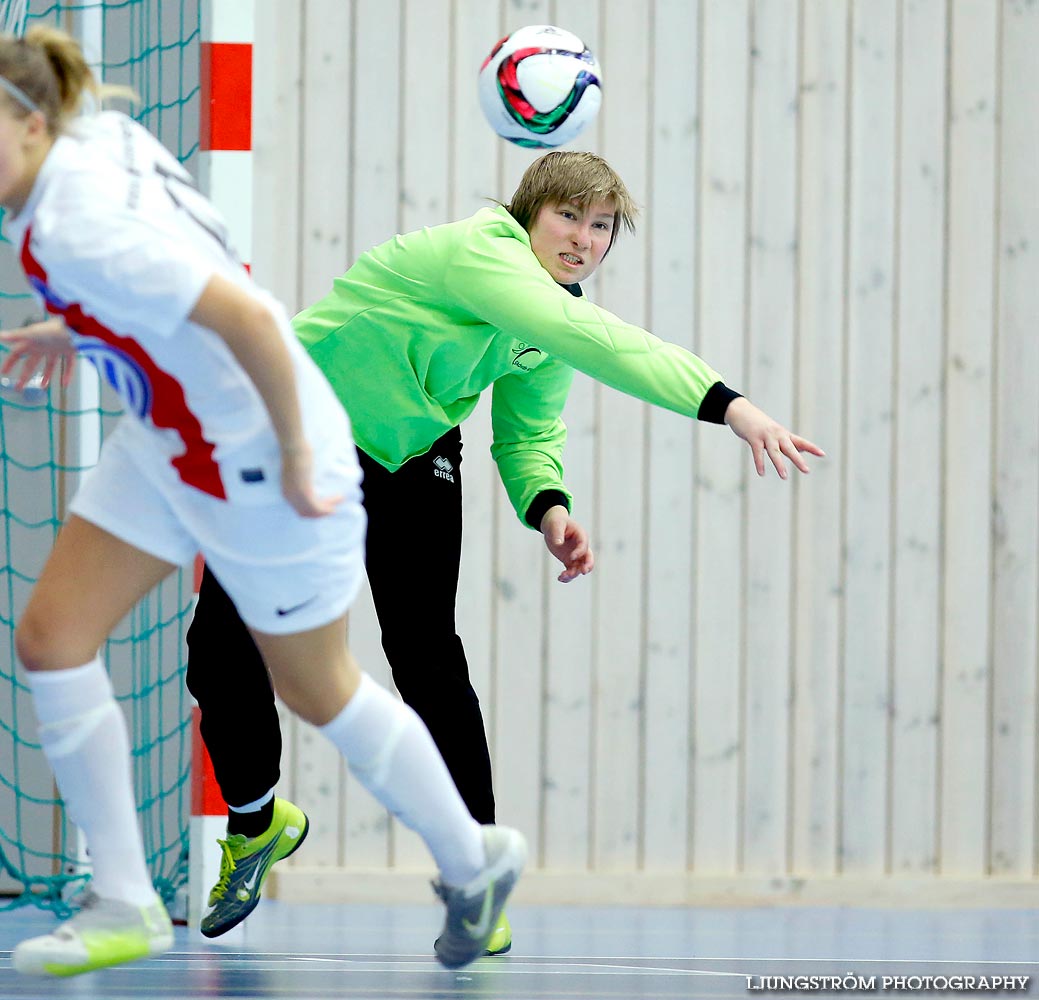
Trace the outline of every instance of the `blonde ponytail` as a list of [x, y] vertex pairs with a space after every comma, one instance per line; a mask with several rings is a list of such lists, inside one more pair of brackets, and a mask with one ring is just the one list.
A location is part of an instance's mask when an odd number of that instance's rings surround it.
[[[58, 103], [56, 117], [62, 125], [80, 111], [84, 97], [89, 93], [95, 100], [100, 101], [100, 86], [85, 58], [80, 46], [74, 38], [59, 29], [40, 25], [31, 28], [25, 33], [24, 40], [27, 46], [40, 50], [47, 59], [56, 82]], [[53, 116], [48, 113], [48, 121]]]
[[0, 76], [13, 86], [3, 88], [14, 103], [26, 113], [38, 109], [44, 114], [51, 134], [56, 136], [79, 113], [87, 95], [98, 105], [107, 96], [136, 97], [130, 88], [101, 85], [89, 66], [78, 42], [71, 36], [56, 28], [38, 25], [29, 29], [22, 38], [0, 35]]

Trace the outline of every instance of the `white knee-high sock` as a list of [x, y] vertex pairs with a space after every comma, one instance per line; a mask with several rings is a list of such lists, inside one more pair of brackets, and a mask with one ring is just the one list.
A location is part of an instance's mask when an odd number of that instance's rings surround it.
[[486, 864], [480, 825], [469, 814], [427, 729], [415, 712], [363, 673], [360, 688], [336, 717], [320, 729], [340, 749], [357, 779], [400, 820], [422, 836], [433, 855], [444, 882], [453, 885], [465, 884]]
[[99, 896], [124, 900], [139, 905], [151, 903], [156, 896], [145, 861], [132, 784], [129, 742], [125, 718], [114, 698], [111, 683], [99, 657], [82, 666], [66, 670], [27, 672], [39, 725], [39, 736], [69, 815], [85, 835], [93, 867], [93, 889]]

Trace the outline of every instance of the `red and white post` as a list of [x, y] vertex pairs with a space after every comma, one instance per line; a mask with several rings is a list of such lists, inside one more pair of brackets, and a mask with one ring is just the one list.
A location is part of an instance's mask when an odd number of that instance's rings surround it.
[[201, 98], [200, 119], [200, 187], [227, 220], [231, 242], [247, 267], [252, 259], [253, 158], [252, 153], [252, 86], [255, 13], [253, 0], [208, 0], [203, 5], [200, 81]]
[[[255, 13], [253, 0], [205, 0], [202, 8], [200, 142], [199, 187], [227, 220], [230, 242], [248, 268], [252, 255], [252, 78]], [[220, 852], [215, 840], [226, 835], [226, 809], [199, 731], [199, 710], [193, 709], [192, 811], [189, 846], [188, 926], [196, 929], [205, 908], [209, 890], [219, 877]], [[200, 573], [196, 573], [196, 594]]]

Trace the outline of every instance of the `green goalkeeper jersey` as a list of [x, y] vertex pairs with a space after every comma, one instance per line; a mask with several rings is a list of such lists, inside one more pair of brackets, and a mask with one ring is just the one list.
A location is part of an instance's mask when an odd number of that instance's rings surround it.
[[393, 472], [471, 414], [483, 389], [492, 387], [492, 453], [508, 495], [522, 521], [536, 495], [556, 490], [571, 498], [563, 483], [562, 454], [566, 432], [561, 416], [575, 369], [634, 397], [694, 418], [718, 375], [697, 356], [622, 320], [557, 284], [532, 253], [529, 236], [504, 207], [482, 209], [468, 219], [399, 236], [363, 254], [323, 298], [293, 318], [295, 331], [338, 395], [350, 417], [358, 447]]

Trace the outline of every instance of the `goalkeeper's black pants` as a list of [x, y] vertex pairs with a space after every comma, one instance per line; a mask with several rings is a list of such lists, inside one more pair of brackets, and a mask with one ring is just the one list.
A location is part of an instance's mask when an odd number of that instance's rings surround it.
[[[367, 513], [366, 568], [382, 633], [382, 642], [398, 692], [426, 724], [470, 812], [479, 823], [494, 823], [494, 804], [489, 753], [479, 701], [471, 685], [465, 653], [454, 622], [462, 536], [461, 437], [457, 427], [438, 440], [431, 449], [392, 474], [360, 450], [365, 506]], [[194, 617], [187, 634], [188, 653], [187, 686], [201, 708], [201, 730], [224, 800], [231, 805], [244, 805], [261, 798], [280, 780], [281, 732], [268, 672], [250, 635], [218, 581], [207, 569], [203, 576]]]

